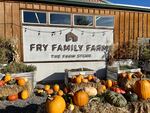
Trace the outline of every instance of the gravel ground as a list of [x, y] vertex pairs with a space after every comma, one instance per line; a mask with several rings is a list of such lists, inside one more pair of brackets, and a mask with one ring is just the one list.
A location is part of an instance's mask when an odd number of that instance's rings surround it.
[[36, 113], [37, 111], [37, 110], [41, 104], [45, 103], [46, 99], [46, 97], [41, 97], [34, 95], [32, 95], [29, 99], [25, 100], [18, 99], [17, 101], [11, 102], [6, 100], [4, 101], [0, 101], [0, 113]]

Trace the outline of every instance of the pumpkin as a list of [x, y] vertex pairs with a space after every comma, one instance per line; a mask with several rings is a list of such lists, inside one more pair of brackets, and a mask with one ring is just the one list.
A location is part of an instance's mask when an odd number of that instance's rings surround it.
[[17, 81], [18, 85], [23, 86], [27, 83], [25, 82], [24, 78], [21, 78]]
[[37, 92], [38, 94], [44, 92], [44, 90], [42, 89], [37, 89]]
[[54, 90], [53, 92], [53, 89], [48, 89], [50, 90], [46, 90], [47, 94], [49, 95], [53, 94]]
[[139, 79], [141, 80], [137, 80], [134, 85], [134, 90], [137, 95], [141, 98], [145, 100], [149, 98], [150, 98], [150, 89], [149, 91], [150, 86], [150, 82], [147, 80], [143, 80]]
[[75, 92], [73, 98], [73, 100], [74, 104], [81, 107], [87, 104], [88, 104], [89, 98], [88, 94], [83, 90], [79, 90]]
[[113, 87], [112, 86], [112, 80], [106, 80], [106, 84], [105, 82], [107, 88]]
[[97, 90], [98, 94], [101, 94], [105, 92], [106, 90], [106, 86], [105, 85], [101, 85], [99, 86], [98, 86]]
[[127, 102], [127, 100], [122, 96], [124, 95], [111, 91], [107, 91], [105, 95], [105, 99], [111, 104], [118, 107], [122, 107], [126, 106]]
[[46, 91], [50, 89], [50, 85], [45, 85], [44, 88], [45, 92]]
[[64, 94], [62, 90], [59, 90], [58, 93], [59, 96], [62, 96]]
[[7, 73], [6, 73], [4, 77], [4, 81], [7, 82], [11, 80], [11, 74]]
[[133, 93], [129, 91], [128, 93], [124, 94], [124, 97], [128, 100], [126, 101], [133, 102], [138, 100], [138, 98], [137, 94]]
[[93, 87], [85, 87], [84, 89], [86, 93], [90, 96], [96, 96], [97, 94], [97, 89]]
[[58, 92], [60, 88], [58, 84], [56, 84], [53, 86], [53, 90], [56, 92]]
[[14, 95], [9, 95], [8, 98], [9, 101], [16, 101], [18, 98], [18, 94], [12, 94]]
[[21, 93], [21, 99], [25, 100], [29, 97], [29, 93], [28, 90], [23, 90]]
[[66, 104], [64, 99], [63, 98], [63, 97], [57, 95], [52, 98], [48, 98], [46, 102], [46, 109], [47, 113], [63, 113], [66, 107]]
[[75, 78], [75, 83], [80, 84], [82, 82], [82, 78], [79, 76]]
[[83, 78], [82, 81], [84, 83], [88, 83], [88, 79]]
[[0, 87], [5, 85], [5, 82], [2, 80], [0, 80]]
[[73, 111], [75, 107], [74, 106], [73, 104], [69, 104], [68, 109], [71, 111]]

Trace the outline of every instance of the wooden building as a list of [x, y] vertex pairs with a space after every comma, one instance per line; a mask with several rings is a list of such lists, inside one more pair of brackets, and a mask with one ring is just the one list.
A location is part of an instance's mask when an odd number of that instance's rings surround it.
[[[71, 15], [71, 19], [69, 25], [65, 22], [63, 23], [68, 25], [63, 25], [63, 27], [68, 28], [87, 28], [87, 26], [78, 26], [80, 23], [73, 22], [76, 17], [73, 15], [84, 15], [89, 16], [93, 18], [92, 23], [93, 24], [88, 25], [88, 27], [96, 30], [99, 29], [108, 29], [113, 31], [113, 44], [116, 45], [116, 48], [119, 48], [124, 44], [129, 41], [137, 41], [138, 38], [146, 37], [150, 37], [150, 9], [142, 7], [121, 6], [104, 3], [101, 3], [101, 1], [95, 0], [84, 0], [80, 1], [76, 0], [36, 0], [30, 1], [24, 0], [1, 0], [0, 3], [0, 37], [3, 38], [12, 38], [17, 39], [17, 45], [19, 50], [20, 60], [25, 62], [24, 60], [23, 45], [24, 44], [23, 39], [23, 32], [27, 30], [27, 31], [31, 29], [28, 27], [23, 30], [23, 27], [27, 25], [27, 26], [50, 27], [62, 27], [62, 24], [57, 23], [57, 25], [55, 25], [55, 21], [51, 20], [51, 23], [49, 20], [50, 17], [45, 15], [45, 12], [57, 14], [69, 14]], [[30, 11], [33, 12], [38, 12], [40, 13], [36, 15], [36, 23], [33, 19], [32, 15], [31, 13], [31, 18], [27, 17], [25, 21], [25, 12], [30, 13]], [[101, 18], [101, 16], [103, 21], [105, 20], [112, 21], [108, 24], [103, 24], [106, 22], [101, 22], [97, 23], [97, 19]], [[93, 60], [95, 61], [87, 61], [91, 63], [94, 62], [98, 62], [98, 60]], [[39, 34], [43, 32], [37, 30], [38, 35]], [[46, 17], [44, 17], [38, 15], [42, 15]], [[92, 31], [91, 33], [97, 33]], [[46, 74], [45, 76], [43, 78], [46, 78]], [[42, 79], [42, 77], [39, 79], [38, 80]], [[37, 16], [39, 17], [37, 20]], [[51, 34], [54, 32], [50, 32]], [[29, 63], [33, 63], [32, 61]], [[49, 63], [53, 63], [55, 62], [51, 62]], [[61, 71], [63, 70], [59, 70], [57, 71]], [[52, 15], [55, 16], [57, 15]], [[63, 15], [62, 18], [63, 20]], [[60, 32], [61, 34], [61, 29]], [[40, 62], [43, 63], [45, 62]], [[99, 68], [98, 66], [97, 69]]]

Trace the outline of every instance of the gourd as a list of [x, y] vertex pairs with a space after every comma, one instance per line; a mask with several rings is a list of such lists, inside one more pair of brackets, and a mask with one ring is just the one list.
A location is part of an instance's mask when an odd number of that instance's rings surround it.
[[56, 84], [53, 86], [53, 90], [56, 92], [58, 92], [60, 88], [58, 84]]
[[63, 96], [63, 94], [64, 94], [62, 90], [59, 90], [58, 93], [59, 96]]
[[93, 77], [92, 75], [88, 75], [87, 79], [90, 81], [94, 78]]
[[93, 87], [85, 87], [84, 89], [86, 93], [90, 96], [96, 96], [97, 94], [97, 89]]
[[106, 83], [106, 87], [108, 88], [112, 87], [112, 80], [107, 80]]
[[112, 91], [107, 91], [105, 95], [105, 99], [111, 104], [118, 107], [122, 107], [126, 106], [127, 102], [127, 100], [123, 97], [124, 96], [120, 94]]
[[5, 82], [2, 80], [0, 80], [0, 87], [5, 85]]
[[11, 79], [11, 80], [7, 82], [7, 84], [12, 85], [16, 83], [16, 80], [15, 79]]
[[53, 94], [54, 90], [53, 92], [53, 89], [48, 89], [50, 90], [46, 90], [47, 94], [49, 95]]
[[75, 78], [75, 83], [80, 84], [82, 81], [82, 77], [79, 76]]
[[63, 97], [57, 95], [52, 98], [49, 98], [49, 96], [46, 102], [46, 109], [47, 113], [63, 113], [66, 107], [66, 104], [64, 99], [63, 98]]
[[76, 91], [73, 97], [73, 100], [74, 104], [81, 107], [87, 104], [89, 100], [89, 97], [87, 93], [83, 90], [79, 90], [77, 91]]
[[12, 94], [14, 95], [9, 95], [8, 98], [9, 101], [16, 101], [18, 98], [18, 94]]
[[11, 75], [8, 73], [6, 73], [4, 77], [4, 81], [7, 82], [11, 80]]
[[17, 85], [23, 86], [27, 83], [25, 82], [24, 78], [19, 78], [17, 82], [19, 84]]
[[150, 86], [150, 82], [147, 80], [142, 80], [140, 77], [140, 80], [137, 80], [134, 85], [134, 90], [137, 95], [141, 98], [145, 100], [149, 98], [150, 98], [150, 89], [149, 91]]
[[45, 92], [46, 91], [50, 89], [50, 85], [45, 85], [44, 88]]
[[128, 93], [124, 94], [124, 95], [127, 100], [127, 101], [132, 102], [139, 100], [138, 99], [138, 98], [137, 94], [133, 93], [129, 91]]
[[84, 83], [88, 83], [88, 79], [83, 78], [82, 81]]
[[98, 86], [97, 90], [98, 94], [103, 94], [106, 90], [106, 86], [105, 85], [102, 85]]
[[23, 90], [21, 93], [21, 99], [25, 100], [29, 97], [29, 93], [28, 90]]

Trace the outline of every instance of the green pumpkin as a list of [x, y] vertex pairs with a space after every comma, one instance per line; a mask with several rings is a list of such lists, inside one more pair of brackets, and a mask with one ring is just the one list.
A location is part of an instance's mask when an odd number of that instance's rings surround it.
[[130, 92], [129, 92], [124, 95], [127, 100], [127, 101], [132, 102], [139, 100], [138, 99], [138, 98], [137, 94]]
[[122, 107], [126, 106], [127, 102], [127, 100], [122, 96], [124, 95], [111, 91], [107, 91], [105, 95], [105, 97], [106, 101], [113, 105], [118, 107]]

